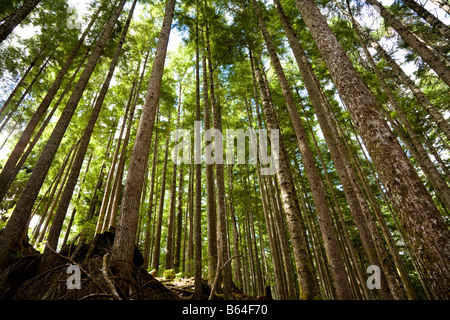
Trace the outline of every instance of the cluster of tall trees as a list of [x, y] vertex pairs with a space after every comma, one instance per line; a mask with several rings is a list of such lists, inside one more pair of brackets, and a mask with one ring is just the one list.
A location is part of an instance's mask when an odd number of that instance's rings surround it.
[[[448, 299], [450, 295], [450, 172], [449, 143], [450, 29], [448, 25], [450, 9], [445, 1], [435, 0], [425, 6], [422, 0], [383, 1], [369, 0], [241, 0], [91, 1], [89, 13], [73, 25], [73, 13], [64, 0], [23, 0], [2, 5], [0, 13], [0, 69], [2, 93], [0, 100], [0, 270], [6, 270], [11, 257], [28, 241], [42, 252], [39, 269], [43, 272], [52, 267], [52, 252], [66, 245], [87, 243], [106, 230], [116, 233], [110, 258], [123, 280], [130, 276], [136, 245], [144, 256], [144, 268], [159, 272], [172, 268], [195, 280], [195, 298], [202, 298], [202, 277], [229, 300], [235, 285], [248, 295], [264, 296], [269, 286], [277, 299]], [[218, 157], [226, 151], [218, 133], [228, 129], [269, 130], [268, 149], [277, 164], [276, 175], [262, 175], [265, 164], [202, 163], [204, 151]], [[192, 143], [189, 163], [179, 162], [179, 152], [172, 152], [180, 138], [173, 133], [182, 128], [203, 139], [199, 145]], [[379, 266], [381, 285], [374, 290], [366, 284], [368, 266]], [[17, 28], [35, 27], [39, 31], [31, 38], [21, 38], [16, 32]], [[183, 38], [176, 48], [168, 45], [173, 37]], [[248, 138], [246, 158], [254, 142]], [[211, 137], [203, 134], [209, 129], [216, 129]], [[270, 134], [278, 130], [279, 140]]]

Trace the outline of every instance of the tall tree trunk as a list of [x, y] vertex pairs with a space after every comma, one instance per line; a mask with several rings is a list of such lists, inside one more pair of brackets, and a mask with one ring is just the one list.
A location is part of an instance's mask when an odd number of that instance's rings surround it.
[[[174, 258], [174, 247], [175, 225], [176, 219], [175, 215], [176, 211], [176, 190], [177, 164], [177, 152], [175, 152], [175, 157], [173, 162], [172, 171], [172, 177], [170, 191], [170, 202], [168, 223], [167, 230], [166, 254], [165, 269], [168, 270], [173, 268]], [[179, 129], [180, 122], [181, 100], [182, 86], [182, 81], [180, 81], [179, 86], [178, 106], [177, 115], [176, 129]], [[178, 141], [178, 137], [175, 135], [175, 141]]]
[[[257, 214], [257, 210], [256, 213], [251, 206], [248, 211], [249, 225], [249, 231], [251, 235], [251, 244], [253, 248], [254, 258], [255, 281], [256, 287], [256, 295], [260, 296], [264, 295], [264, 291], [262, 279], [261, 268], [261, 262], [259, 256], [258, 250], [258, 246], [256, 241], [255, 224], [253, 216]], [[251, 188], [248, 175], [247, 173], [246, 182], [243, 187], [247, 190]]]
[[[100, 11], [100, 8], [93, 16], [89, 24], [67, 58], [64, 64], [61, 68], [52, 84], [48, 90], [45, 96], [33, 114], [26, 127], [23, 131], [20, 137], [3, 168], [0, 174], [0, 202], [7, 191], [7, 186], [8, 181], [15, 178], [11, 173], [19, 160], [25, 148], [31, 139], [33, 133], [40, 120], [46, 112], [50, 104], [53, 100], [61, 84], [64, 77], [68, 71], [87, 35], [95, 21]], [[90, 62], [90, 63], [95, 65], [94, 60]]]
[[[69, 237], [73, 223], [77, 210], [76, 206], [78, 205], [82, 194], [82, 188], [80, 187], [77, 193], [77, 195], [76, 200], [71, 213], [66, 231], [62, 244], [62, 246], [65, 246]], [[83, 175], [83, 177], [80, 183], [80, 186], [84, 184], [90, 165], [93, 156], [92, 152], [89, 157], [87, 162], [85, 171]], [[110, 137], [111, 139], [112, 134], [111, 132]]]
[[446, 0], [430, 0], [434, 3], [449, 14], [450, 14], [450, 6]]
[[[57, 101], [41, 125], [37, 133], [33, 137], [33, 139], [30, 143], [25, 151], [20, 158], [13, 171], [8, 182], [4, 187], [6, 191], [8, 190], [11, 185], [14, 181], [14, 179], [22, 168], [33, 149], [36, 144], [39, 140], [51, 119], [65, 96], [70, 89], [72, 83], [75, 79], [85, 60], [87, 56], [89, 51], [87, 51], [84, 57], [80, 63], [61, 94]], [[0, 197], [1, 200], [1, 194]]]
[[122, 139], [123, 135], [130, 113], [132, 97], [134, 94], [135, 87], [133, 82], [133, 84], [130, 95], [128, 100], [120, 130], [115, 148], [106, 180], [102, 199], [98, 216], [96, 228], [95, 233], [98, 234], [102, 233], [105, 224], [106, 216], [107, 209], [113, 195], [111, 188], [113, 188], [112, 181], [113, 183], [114, 174], [116, 170], [116, 166], [119, 155], [120, 149], [122, 145]]
[[252, 0], [254, 7], [268, 50], [282, 89], [288, 111], [291, 119], [306, 172], [312, 191], [320, 228], [329, 261], [332, 271], [333, 278], [335, 282], [336, 291], [338, 299], [352, 299], [353, 295], [346, 275], [342, 257], [338, 244], [331, 218], [319, 172], [316, 166], [310, 146], [294, 100], [293, 95], [288, 83], [266, 26], [256, 0]]
[[[229, 299], [231, 296], [231, 268], [230, 263], [226, 264], [229, 258], [228, 253], [227, 228], [226, 217], [225, 190], [224, 174], [223, 163], [216, 158], [215, 164], [216, 174], [216, 182], [217, 192], [216, 196], [217, 210], [217, 272], [223, 268], [222, 281], [225, 299]], [[210, 97], [213, 120], [213, 129], [222, 132], [222, 117], [221, 110], [222, 106], [216, 101], [214, 80], [209, 35], [209, 28], [207, 22], [206, 33], [206, 39], [209, 83]], [[215, 155], [223, 153], [223, 149], [222, 140], [215, 137], [214, 140], [214, 145]], [[205, 0], [205, 7], [208, 8], [207, 0]]]
[[242, 288], [243, 281], [242, 280], [241, 263], [239, 245], [239, 235], [238, 231], [234, 205], [233, 202], [233, 165], [229, 163], [228, 168], [228, 172], [229, 194], [228, 200], [229, 206], [229, 214], [232, 226], [233, 242], [233, 255], [236, 256], [234, 264], [234, 279], [236, 279], [236, 285], [238, 288]]
[[174, 10], [176, 0], [167, 0], [163, 22], [154, 59], [147, 92], [142, 111], [131, 156], [121, 207], [114, 243], [112, 250], [111, 259], [120, 266], [121, 271], [125, 275], [131, 271], [129, 264], [120, 260], [124, 260], [132, 263], [134, 251], [134, 241], [137, 229], [139, 217], [140, 198], [143, 182], [145, 169], [148, 165], [148, 159], [157, 106], [159, 101], [159, 97], [164, 66]]
[[[119, 208], [120, 199], [122, 192], [122, 184], [124, 176], [125, 165], [127, 156], [128, 146], [130, 141], [131, 131], [134, 123], [133, 119], [135, 112], [139, 91], [136, 87], [134, 92], [133, 89], [128, 103], [132, 103], [131, 107], [127, 126], [124, 139], [123, 140], [121, 152], [119, 160], [115, 174], [113, 185], [112, 192], [110, 196], [108, 205], [106, 209], [106, 215], [105, 220], [103, 224], [102, 232], [104, 232], [111, 228], [116, 228], [116, 223], [117, 215]], [[138, 65], [137, 70], [140, 70], [140, 65]], [[146, 177], [145, 171], [142, 177]], [[142, 74], [146, 71], [143, 69]], [[136, 86], [134, 82], [133, 87]]]
[[[322, 131], [344, 190], [345, 195], [351, 212], [359, 233], [365, 251], [368, 257], [370, 264], [379, 264], [374, 244], [365, 220], [365, 216], [370, 212], [359, 185], [354, 179], [355, 174], [334, 123], [330, 119], [330, 114], [328, 108], [331, 108], [327, 99], [312, 68], [304, 51], [289, 22], [279, 1], [275, 1], [275, 5], [289, 41], [292, 50], [307, 90], [310, 100], [318, 119]], [[382, 288], [382, 293], [387, 288]]]
[[379, 112], [369, 90], [355, 69], [316, 5], [312, 0], [295, 1], [330, 71], [331, 76], [340, 94], [348, 107], [350, 114], [379, 173], [380, 178], [387, 190], [398, 216], [410, 242], [426, 280], [433, 293], [433, 299], [445, 298], [449, 286], [450, 260], [450, 234], [440, 214], [409, 160], [406, 156]]
[[[216, 205], [214, 191], [214, 169], [213, 164], [206, 163], [206, 181], [207, 203], [207, 221], [208, 229], [207, 227], [208, 237], [208, 281], [212, 284], [213, 280], [214, 280], [217, 267], [217, 220]], [[204, 119], [204, 130], [206, 131], [210, 129], [210, 107], [208, 89], [207, 53], [209, 50], [208, 45], [209, 41], [206, 41], [206, 47], [203, 53], [202, 61], [203, 91]], [[206, 140], [204, 148], [208, 147], [212, 142]]]
[[[153, 151], [152, 163], [152, 167], [150, 187], [148, 206], [147, 215], [147, 219], [146, 234], [144, 244], [144, 252], [143, 254], [144, 258], [143, 269], [147, 269], [149, 265], [150, 247], [150, 240], [153, 210], [154, 197], [155, 191], [155, 186], [156, 170], [158, 154], [158, 131], [155, 134], [155, 139]], [[158, 117], [156, 121], [158, 122]]]
[[[153, 270], [154, 268], [157, 272], [159, 268], [160, 256], [160, 247], [162, 223], [165, 193], [166, 179], [166, 175], [168, 158], [169, 140], [167, 136], [165, 144], [165, 152], [163, 169], [161, 179], [162, 179], [161, 184], [160, 196], [159, 203], [157, 220], [156, 225], [156, 232], [154, 238], [154, 250], [152, 264]], [[170, 116], [169, 119], [170, 121]]]
[[179, 180], [178, 193], [178, 202], [176, 222], [176, 232], [175, 236], [174, 255], [174, 267], [176, 272], [180, 272], [181, 254], [181, 247], [183, 219], [183, 210], [182, 206], [183, 194], [183, 182], [184, 178], [183, 173], [183, 166], [180, 166]]
[[39, 51], [29, 65], [20, 79], [17, 83], [12, 91], [9, 95], [6, 101], [5, 101], [0, 109], [0, 123], [1, 123], [3, 119], [2, 115], [5, 110], [15, 95], [21, 87], [25, 80], [27, 76], [36, 64], [36, 63], [40, 57], [43, 53], [45, 49], [51, 42], [52, 38], [45, 42], [45, 43], [40, 49]]
[[449, 87], [450, 85], [450, 69], [440, 55], [428, 46], [427, 46], [425, 42], [419, 38], [393, 16], [379, 1], [375, 0], [365, 0], [371, 5], [378, 8], [381, 15], [384, 19], [388, 25], [395, 29], [400, 36], [407, 42], [414, 51], [422, 57], [422, 58], [436, 73]]
[[109, 38], [121, 12], [126, 0], [121, 0], [105, 27], [91, 54], [84, 70], [75, 88], [70, 97], [62, 114], [45, 146], [29, 180], [22, 193], [8, 222], [0, 236], [0, 242], [4, 244], [0, 252], [0, 269], [4, 268], [11, 253], [14, 245], [18, 242], [25, 229], [34, 202], [44, 181], [46, 175], [64, 134], [79, 102], [89, 80]]
[[76, 153], [79, 147], [80, 139], [75, 144], [71, 152], [70, 160], [66, 167], [64, 175], [61, 181], [57, 191], [54, 197], [50, 208], [46, 214], [46, 220], [43, 228], [40, 232], [40, 236], [38, 237], [37, 242], [43, 242], [46, 233], [51, 220], [53, 219], [53, 216], [61, 195], [67, 182], [70, 172], [74, 162]]
[[37, 72], [34, 76], [32, 80], [20, 97], [18, 100], [11, 109], [8, 115], [1, 124], [0, 127], [0, 133], [1, 133], [6, 125], [14, 114], [16, 114], [19, 107], [25, 98], [30, 92], [31, 91], [33, 86], [39, 78], [42, 73], [45, 69], [50, 61], [52, 57], [54, 52], [53, 53], [49, 55]]
[[[137, 0], [134, 0], [126, 22], [119, 40], [113, 57], [111, 60], [108, 72], [94, 105], [89, 119], [80, 142], [70, 174], [54, 217], [47, 241], [47, 245], [54, 250], [56, 250], [59, 238], [67, 211], [74, 191], [89, 144], [96, 123], [99, 115], [118, 61], [128, 30], [134, 11]], [[50, 256], [53, 254], [50, 249], [46, 247], [40, 262], [40, 268], [46, 268], [51, 265], [46, 265], [49, 261]]]
[[[189, 184], [190, 194], [188, 191], [189, 212], [188, 212], [189, 232], [187, 239], [187, 263], [185, 267], [186, 273], [188, 276], [192, 276], [194, 273], [194, 209], [195, 211], [194, 204], [194, 177], [195, 173], [194, 172], [195, 168], [192, 168], [189, 173], [190, 175]], [[200, 276], [201, 274], [201, 268], [200, 270]], [[195, 277], [194, 282], [195, 284]]]
[[422, 18], [426, 21], [435, 29], [445, 37], [450, 40], [450, 28], [433, 15], [420, 4], [414, 0], [402, 0], [402, 1]]
[[383, 90], [387, 96], [391, 107], [395, 110], [400, 121], [406, 130], [413, 144], [411, 152], [415, 153], [415, 157], [426, 176], [447, 208], [450, 208], [450, 189], [447, 184], [430, 159], [419, 138], [406, 116], [403, 110], [398, 103], [389, 87], [388, 86], [365, 44], [357, 28], [354, 28], [359, 41], [365, 53], [367, 59], [375, 74], [376, 75]]
[[[280, 136], [279, 145], [279, 154], [275, 154], [273, 161], [277, 161], [279, 165], [279, 169], [277, 175], [282, 195], [282, 199], [289, 228], [294, 255], [297, 267], [298, 278], [300, 283], [300, 299], [314, 299], [318, 293], [318, 288], [313, 269], [313, 265], [307, 247], [308, 243], [297, 197], [293, 183], [289, 160], [283, 143]], [[264, 88], [264, 83], [259, 68], [257, 60], [255, 60], [255, 74], [258, 83], [268, 130], [280, 130], [276, 115], [269, 101], [269, 98]]]
[[[202, 241], [201, 230], [202, 232], [201, 209], [202, 186], [201, 183], [201, 146], [198, 142], [193, 148], [195, 163], [195, 211], [192, 206], [194, 201], [194, 197], [192, 197], [190, 217], [189, 242], [189, 251], [188, 260], [194, 259], [194, 283], [195, 287], [194, 298], [198, 300], [202, 298], [203, 291], [202, 270]], [[199, 34], [199, 0], [196, 0], [196, 28], [195, 32], [196, 36], [196, 65], [195, 69], [196, 85], [196, 94], [195, 117], [196, 121], [201, 121], [200, 98], [200, 77]], [[209, 112], [209, 101], [207, 93], [206, 57], [203, 54], [203, 82], [204, 86], [203, 90], [204, 108], [204, 118], [205, 131], [209, 120], [206, 117]], [[200, 127], [195, 133], [197, 140], [200, 139]], [[207, 177], [207, 192], [210, 193], [208, 182], [210, 178]], [[194, 192], [194, 182], [192, 182], [192, 192]], [[209, 241], [209, 224], [208, 226], [208, 239]], [[192, 263], [189, 262], [191, 272]], [[207, 174], [208, 176], [208, 164], [207, 166]], [[207, 206], [209, 209], [209, 200]], [[210, 254], [208, 246], [208, 255]], [[209, 210], [207, 214], [209, 215]]]
[[24, 4], [6, 19], [0, 26], [0, 44], [14, 29], [14, 28], [18, 26], [28, 15], [39, 3], [42, 0], [27, 0]]

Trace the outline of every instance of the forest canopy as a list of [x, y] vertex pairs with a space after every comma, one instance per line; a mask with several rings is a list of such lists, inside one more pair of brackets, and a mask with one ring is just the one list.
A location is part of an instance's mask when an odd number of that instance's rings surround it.
[[[0, 299], [238, 299], [437, 300], [450, 298], [450, 26], [450, 6], [446, 0], [164, 0], [17, 0], [0, 3]], [[73, 270], [77, 282], [73, 285], [66, 279]]]

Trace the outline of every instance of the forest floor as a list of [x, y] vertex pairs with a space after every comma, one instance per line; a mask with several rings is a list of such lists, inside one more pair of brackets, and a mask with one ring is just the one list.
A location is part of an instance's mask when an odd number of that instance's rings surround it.
[[[80, 243], [76, 246], [65, 246], [58, 252], [52, 250], [52, 260], [50, 264], [43, 265], [42, 254], [24, 239], [10, 260], [9, 267], [0, 273], [0, 299], [35, 300], [174, 300], [188, 300], [193, 299], [194, 289], [194, 278], [172, 277], [170, 279], [154, 277], [143, 268], [143, 256], [136, 247], [132, 267], [131, 277], [123, 278], [120, 271], [110, 264], [109, 255], [114, 239], [114, 233], [106, 232], [97, 236], [89, 243]], [[233, 299], [240, 300], [252, 300], [258, 298], [245, 295], [233, 285]], [[211, 292], [210, 287], [205, 279], [202, 285], [203, 299], [208, 299]], [[215, 299], [222, 299], [219, 289], [211, 298]]]

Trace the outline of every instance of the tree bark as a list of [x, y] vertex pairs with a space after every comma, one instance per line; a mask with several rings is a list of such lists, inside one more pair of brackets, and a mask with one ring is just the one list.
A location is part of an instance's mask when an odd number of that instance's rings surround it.
[[17, 10], [6, 19], [0, 26], [0, 44], [14, 29], [14, 28], [18, 26], [28, 15], [40, 2], [42, 0], [28, 0]]
[[182, 166], [180, 166], [179, 180], [178, 193], [178, 202], [176, 222], [176, 232], [175, 236], [174, 255], [174, 262], [173, 266], [174, 266], [176, 272], [180, 272], [181, 254], [182, 227], [183, 226], [182, 222], [183, 214], [182, 204], [183, 194], [183, 179], [184, 181], [183, 171], [184, 171]]
[[[166, 256], [165, 269], [168, 270], [173, 268], [174, 260], [174, 247], [175, 225], [176, 219], [175, 215], [176, 211], [176, 192], [177, 164], [177, 155], [176, 153], [172, 168], [172, 175], [170, 191], [170, 199], [169, 216], [167, 228]], [[181, 102], [181, 95], [182, 89], [181, 85], [182, 81], [180, 81], [179, 86], [178, 108], [177, 115], [176, 129], [179, 129], [180, 120]], [[178, 141], [178, 137], [175, 137], [175, 140]]]
[[[226, 217], [225, 190], [224, 174], [223, 163], [218, 163], [216, 160], [215, 164], [216, 174], [217, 200], [217, 242], [218, 246], [217, 261], [217, 268], [223, 268], [223, 274], [222, 281], [225, 299], [229, 299], [231, 296], [231, 266], [226, 263], [229, 257], [228, 254], [227, 228]], [[208, 67], [209, 82], [211, 104], [213, 119], [213, 129], [218, 130], [222, 133], [222, 108], [221, 104], [216, 102], [214, 79], [208, 29], [206, 33]], [[223, 152], [223, 144], [222, 140], [215, 136], [214, 141], [214, 149], [216, 154], [219, 152]], [[204, 1], [207, 8], [207, 0]]]
[[[144, 258], [143, 269], [147, 269], [149, 265], [150, 247], [150, 238], [152, 221], [154, 197], [155, 191], [155, 185], [156, 171], [157, 161], [158, 153], [157, 155], [158, 145], [158, 131], [155, 134], [155, 139], [153, 152], [152, 163], [152, 167], [150, 187], [148, 206], [149, 205], [147, 212], [147, 224], [145, 240], [144, 245], [144, 252], [143, 254]], [[158, 122], [158, 118], [156, 121]]]
[[0, 251], [0, 269], [4, 268], [15, 244], [16, 244], [27, 227], [27, 223], [32, 207], [46, 176], [63, 136], [79, 102], [89, 80], [110, 36], [124, 5], [127, 0], [121, 0], [105, 27], [91, 54], [84, 70], [73, 92], [69, 99], [63, 112], [43, 150], [30, 178], [22, 193], [12, 214], [6, 226], [0, 236], [0, 240], [4, 245]]
[[445, 37], [450, 40], [450, 28], [433, 15], [420, 4], [414, 0], [402, 0], [402, 1], [422, 18], [426, 21], [435, 29]]
[[450, 234], [440, 214], [409, 160], [379, 112], [369, 90], [355, 69], [316, 5], [312, 0], [295, 1], [329, 69], [338, 90], [349, 110], [350, 114], [379, 173], [381, 180], [386, 188], [404, 230], [418, 259], [419, 264], [427, 282], [433, 293], [433, 298], [443, 298], [448, 294], [450, 266]]
[[[58, 242], [66, 214], [81, 170], [91, 137], [107, 93], [122, 50], [137, 0], [134, 0], [120, 38], [116, 47], [114, 55], [111, 60], [108, 72], [94, 105], [89, 119], [81, 139], [70, 173], [67, 184], [66, 184], [54, 217], [47, 241], [47, 245], [55, 250], [57, 249]], [[48, 259], [52, 253], [48, 250], [46, 245], [40, 264], [40, 269], [50, 267], [50, 265], [46, 265]]]
[[390, 26], [395, 29], [400, 36], [407, 42], [414, 51], [422, 57], [422, 58], [436, 73], [449, 87], [450, 85], [450, 68], [446, 65], [445, 61], [441, 58], [439, 54], [426, 45], [426, 43], [409, 30], [400, 22], [385, 8], [382, 5], [379, 1], [375, 0], [365, 0], [374, 7], [378, 7], [381, 15]]
[[[156, 232], [154, 238], [154, 250], [152, 264], [153, 270], [154, 268], [157, 272], [159, 268], [160, 256], [160, 248], [162, 221], [163, 216], [164, 200], [166, 181], [166, 175], [168, 158], [169, 140], [167, 136], [165, 144], [165, 152], [163, 169], [162, 173], [162, 177], [160, 195], [157, 220], [156, 225]], [[169, 119], [170, 121], [170, 116]]]
[[[294, 255], [297, 267], [298, 278], [300, 283], [300, 299], [314, 299], [318, 293], [318, 286], [314, 274], [312, 262], [308, 252], [306, 233], [302, 219], [297, 197], [292, 179], [288, 157], [283, 143], [280, 136], [279, 145], [280, 153], [274, 155], [274, 161], [278, 161], [279, 165], [279, 170], [277, 175], [282, 195], [282, 199], [289, 228]], [[280, 130], [276, 115], [269, 101], [269, 97], [264, 89], [264, 85], [257, 60], [255, 60], [255, 74], [259, 87], [262, 100], [263, 108], [266, 119], [267, 126], [269, 130]]]
[[[215, 278], [215, 274], [217, 267], [217, 220], [216, 205], [214, 191], [214, 168], [212, 164], [206, 164], [206, 181], [207, 203], [207, 221], [208, 229], [207, 227], [208, 237], [208, 280], [211, 284]], [[206, 47], [202, 58], [203, 94], [204, 116], [204, 130], [206, 131], [210, 129], [210, 106], [208, 90], [208, 76], [207, 55], [209, 50], [208, 45], [209, 41], [206, 41]], [[213, 142], [205, 141], [205, 148]], [[209, 26], [206, 22], [206, 29]], [[206, 33], [209, 34], [208, 28]]]
[[[194, 202], [194, 198], [191, 194], [190, 222], [189, 235], [189, 248], [188, 253], [189, 269], [192, 273], [192, 264], [191, 259], [194, 258], [194, 281], [195, 287], [194, 298], [198, 300], [202, 298], [203, 291], [202, 286], [202, 237], [201, 233], [202, 229], [201, 212], [202, 184], [201, 180], [202, 176], [201, 171], [201, 152], [199, 144], [194, 146], [195, 172], [195, 209], [193, 208]], [[200, 77], [199, 34], [199, 1], [196, 1], [196, 8], [196, 65], [195, 69], [196, 85], [196, 94], [195, 117], [197, 121], [201, 121], [200, 98]], [[209, 119], [206, 118], [209, 114], [209, 103], [207, 85], [206, 62], [206, 56], [203, 55], [203, 82], [204, 118], [205, 131], [207, 124], [209, 127]], [[210, 194], [208, 182], [211, 177], [208, 178], [208, 164], [207, 167], [207, 181], [208, 203], [207, 207], [210, 208], [209, 201]], [[200, 129], [195, 134], [197, 139], [200, 139]], [[192, 182], [191, 192], [194, 193], [194, 182]], [[212, 245], [208, 242], [208, 256], [209, 254], [209, 246]], [[209, 241], [209, 224], [208, 226], [208, 239]], [[209, 219], [209, 208], [207, 214]], [[208, 266], [210, 265], [208, 261]]]
[[7, 187], [6, 186], [9, 180], [14, 179], [11, 173], [19, 160], [25, 148], [29, 142], [34, 131], [40, 120], [44, 115], [55, 96], [61, 84], [64, 77], [68, 71], [79, 50], [98, 15], [100, 8], [93, 16], [89, 24], [67, 58], [64, 64], [61, 68], [52, 84], [48, 90], [45, 96], [33, 114], [26, 127], [23, 131], [20, 137], [3, 168], [0, 174], [0, 202], [7, 191]]
[[282, 89], [286, 104], [293, 126], [297, 138], [297, 142], [302, 158], [313, 195], [317, 215], [321, 232], [335, 283], [336, 291], [338, 299], [352, 299], [353, 295], [346, 275], [342, 257], [338, 244], [331, 218], [319, 172], [316, 166], [310, 146], [294, 100], [293, 95], [276, 52], [275, 47], [271, 39], [256, 0], [253, 0], [254, 7], [268, 50]]
[[444, 0], [430, 0], [434, 3], [449, 14], [450, 14], [450, 5]]
[[[400, 121], [404, 127], [412, 142], [411, 152], [415, 154], [414, 156], [428, 179], [446, 207], [450, 209], [450, 189], [447, 184], [430, 159], [418, 136], [407, 118], [405, 113], [398, 103], [383, 77], [381, 73], [361, 37], [356, 27], [355, 32], [369, 62], [369, 63], [378, 79], [380, 84], [387, 96], [391, 106], [395, 111]], [[401, 129], [397, 131], [401, 134]]]
[[450, 126], [443, 116], [428, 99], [421, 90], [414, 82], [401, 68], [396, 62], [384, 49], [378, 42], [374, 40], [371, 36], [348, 12], [338, 4], [337, 5], [341, 10], [341, 11], [348, 16], [349, 20], [354, 22], [353, 27], [362, 35], [363, 35], [373, 48], [375, 48], [380, 55], [388, 64], [394, 72], [397, 77], [408, 87], [418, 101], [428, 113], [447, 138], [450, 139]]
[[157, 106], [159, 102], [160, 90], [169, 37], [176, 0], [167, 0], [163, 22], [154, 59], [147, 92], [142, 111], [131, 156], [121, 207], [114, 243], [112, 250], [112, 259], [120, 268], [124, 275], [131, 273], [131, 267], [128, 263], [118, 260], [124, 260], [131, 263], [133, 259], [134, 249], [134, 241], [137, 229], [139, 217], [140, 198], [144, 178], [143, 174], [148, 164], [148, 159]]

